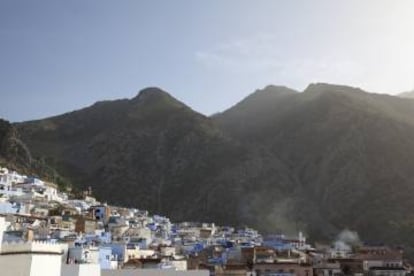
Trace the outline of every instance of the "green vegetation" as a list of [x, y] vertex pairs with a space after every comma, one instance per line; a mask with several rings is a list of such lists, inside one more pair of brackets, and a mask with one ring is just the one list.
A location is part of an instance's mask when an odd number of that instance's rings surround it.
[[21, 139], [15, 127], [7, 121], [0, 119], [0, 167], [6, 167], [10, 169], [16, 170], [27, 175], [36, 176], [48, 181], [56, 183], [60, 188], [65, 190], [72, 185], [69, 180], [63, 177], [52, 167], [46, 162], [45, 158], [33, 158], [29, 149]]

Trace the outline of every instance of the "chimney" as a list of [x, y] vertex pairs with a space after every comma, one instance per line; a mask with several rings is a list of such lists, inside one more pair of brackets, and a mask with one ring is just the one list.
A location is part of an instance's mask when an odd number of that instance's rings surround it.
[[34, 240], [34, 233], [33, 229], [29, 228], [27, 230], [26, 237], [28, 242], [30, 242]]

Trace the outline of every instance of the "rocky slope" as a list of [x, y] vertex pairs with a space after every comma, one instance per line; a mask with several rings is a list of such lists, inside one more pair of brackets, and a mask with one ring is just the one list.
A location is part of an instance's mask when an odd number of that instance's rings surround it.
[[71, 186], [69, 181], [61, 176], [54, 168], [50, 166], [43, 157], [33, 158], [30, 150], [27, 146], [21, 139], [17, 130], [10, 122], [0, 119], [0, 167], [3, 166], [18, 171], [27, 175], [32, 175], [57, 183], [62, 188], [67, 188]]

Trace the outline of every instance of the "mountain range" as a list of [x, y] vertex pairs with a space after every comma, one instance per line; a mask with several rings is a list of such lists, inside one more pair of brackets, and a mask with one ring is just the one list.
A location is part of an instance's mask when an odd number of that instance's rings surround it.
[[331, 238], [344, 228], [356, 230], [367, 241], [413, 245], [414, 216], [410, 213], [414, 206], [414, 101], [393, 96], [365, 92], [360, 89], [344, 86], [318, 83], [310, 85], [302, 92], [280, 86], [268, 86], [255, 92], [224, 112], [208, 117], [198, 113], [159, 88], [147, 88], [131, 99], [99, 102], [89, 107], [61, 115], [40, 120], [18, 123], [11, 125], [33, 156], [52, 166], [79, 189], [85, 189], [90, 186], [98, 199], [114, 204], [141, 208], [166, 215], [177, 221], [189, 220], [212, 221], [223, 224], [252, 226], [266, 233], [305, 231], [314, 241]]

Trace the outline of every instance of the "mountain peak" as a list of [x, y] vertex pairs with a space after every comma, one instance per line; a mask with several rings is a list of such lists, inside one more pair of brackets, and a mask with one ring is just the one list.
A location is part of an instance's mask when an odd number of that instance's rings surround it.
[[173, 98], [170, 94], [158, 87], [148, 87], [139, 91], [138, 94], [133, 100], [139, 100], [139, 101], [151, 99], [157, 99], [169, 97], [167, 98]]
[[165, 91], [157, 87], [149, 87], [141, 90], [135, 98], [131, 99], [132, 106], [137, 107], [143, 108], [147, 110], [150, 109], [154, 111], [152, 112], [157, 112], [161, 110], [169, 110], [174, 109], [189, 108], [183, 103], [175, 98]]
[[268, 85], [262, 89], [258, 89], [241, 101], [241, 102], [238, 103], [241, 104], [252, 102], [261, 102], [265, 103], [269, 101], [272, 101], [279, 98], [279, 96], [281, 96], [298, 93], [299, 92], [284, 86]]
[[178, 100], [169, 94], [169, 93], [162, 89], [157, 87], [148, 87], [139, 91], [138, 95], [134, 98], [132, 100], [133, 102], [146, 103], [154, 103], [158, 102], [171, 103], [176, 103], [174, 104], [181, 103], [179, 104], [184, 105]]
[[238, 118], [238, 120], [242, 120], [237, 116], [251, 116], [248, 114], [260, 112], [265, 112], [265, 110], [273, 109], [283, 101], [284, 99], [289, 97], [289, 95], [294, 95], [299, 93], [299, 92], [285, 86], [268, 85], [262, 89], [258, 89], [251, 94], [246, 97], [241, 101], [232, 107], [223, 112], [227, 114], [227, 115], [232, 114]]

